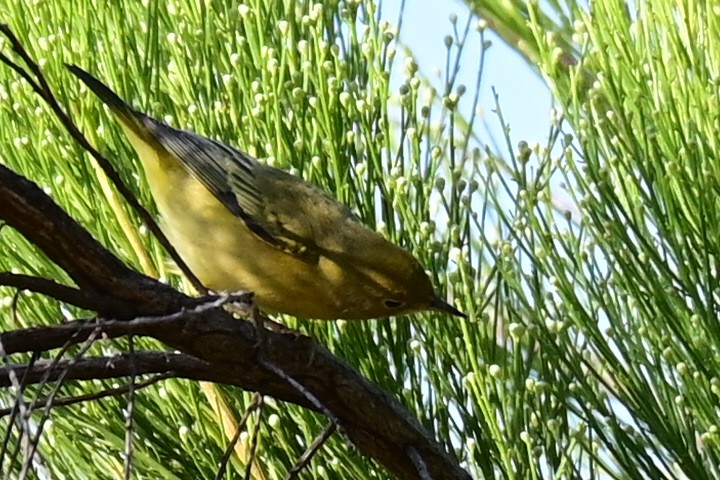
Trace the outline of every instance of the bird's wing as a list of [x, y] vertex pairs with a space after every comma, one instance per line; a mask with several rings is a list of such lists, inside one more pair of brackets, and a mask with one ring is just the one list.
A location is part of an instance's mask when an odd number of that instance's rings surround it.
[[68, 69], [77, 76], [110, 107], [128, 133], [155, 147], [157, 143], [180, 162], [231, 212], [241, 219], [254, 234], [264, 241], [278, 248], [311, 261], [316, 260], [320, 248], [333, 247], [333, 233], [340, 223], [351, 217], [345, 208], [316, 188], [284, 172], [262, 165], [249, 155], [216, 141], [201, 136], [192, 132], [177, 130], [134, 109], [125, 102], [104, 83], [75, 65], [67, 65]]
[[[146, 116], [144, 122], [164, 148], [186, 166], [223, 205], [242, 220], [253, 233], [263, 240], [282, 250], [297, 256], [310, 258], [317, 256], [317, 249], [311, 227], [302, 221], [284, 222], [267, 204], [267, 198], [274, 197], [273, 192], [261, 191], [262, 186], [269, 187], [268, 183], [257, 179], [258, 173], [263, 167], [258, 161], [245, 153], [214, 140], [209, 139], [188, 131], [177, 130]], [[293, 192], [278, 192], [291, 197]]]

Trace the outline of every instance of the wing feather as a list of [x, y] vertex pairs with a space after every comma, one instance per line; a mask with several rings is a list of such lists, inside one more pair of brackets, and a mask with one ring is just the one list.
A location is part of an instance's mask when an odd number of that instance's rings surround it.
[[209, 191], [234, 214], [240, 218], [252, 232], [265, 241], [282, 249], [282, 242], [265, 226], [262, 218], [259, 214], [262, 210], [262, 196], [255, 186], [256, 170], [259, 164], [254, 158], [240, 151], [218, 142], [187, 131], [175, 129], [144, 115], [145, 124], [165, 149], [175, 157], [198, 178]]

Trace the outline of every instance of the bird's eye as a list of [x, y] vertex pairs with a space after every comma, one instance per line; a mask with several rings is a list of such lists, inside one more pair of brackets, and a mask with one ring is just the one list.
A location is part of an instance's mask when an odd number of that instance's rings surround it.
[[398, 308], [402, 306], [402, 302], [391, 300], [386, 300], [385, 299], [384, 304], [387, 308], [394, 309]]

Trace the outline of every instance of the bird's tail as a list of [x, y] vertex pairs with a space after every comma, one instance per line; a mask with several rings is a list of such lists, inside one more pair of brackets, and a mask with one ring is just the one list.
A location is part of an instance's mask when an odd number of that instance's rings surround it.
[[75, 65], [66, 64], [66, 68], [86, 84], [110, 109], [124, 127], [146, 142], [153, 142], [155, 139], [146, 122], [150, 118], [134, 109], [123, 100], [112, 90], [101, 81], [86, 71]]

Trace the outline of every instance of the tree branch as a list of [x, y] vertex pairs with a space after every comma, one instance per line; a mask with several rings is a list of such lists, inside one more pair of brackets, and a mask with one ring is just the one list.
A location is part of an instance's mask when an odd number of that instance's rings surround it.
[[[48, 404], [52, 407], [60, 407], [73, 405], [89, 401], [124, 395], [130, 390], [130, 384], [120, 387], [112, 388], [93, 393], [76, 396], [58, 398], [54, 399], [44, 398], [38, 399], [28, 406], [29, 409], [34, 410], [38, 408], [46, 406]], [[137, 391], [169, 378], [174, 378], [172, 374], [163, 373], [154, 376], [150, 378], [136, 383], [134, 387]], [[8, 408], [0, 408], [0, 418], [12, 414], [15, 409], [13, 406]], [[25, 371], [31, 371], [27, 367], [23, 367]]]
[[[190, 311], [175, 315], [122, 321], [80, 321], [62, 325], [38, 327], [2, 333], [0, 339], [7, 353], [53, 349], [68, 343], [80, 343], [93, 333], [112, 338], [127, 335], [148, 336], [157, 339], [184, 353], [136, 352], [138, 374], [171, 372], [179, 377], [234, 385], [311, 409], [318, 410], [303, 394], [283, 379], [264, 368], [257, 356], [255, 331], [251, 323], [233, 318], [221, 309]], [[469, 477], [451, 456], [446, 453], [396, 400], [366, 379], [350, 366], [310, 339], [292, 334], [266, 331], [262, 353], [263, 361], [271, 363], [301, 384], [329, 410], [355, 445], [401, 478], [418, 479], [415, 462], [407, 455], [408, 447], [413, 447], [434, 479], [460, 479]], [[25, 383], [33, 383], [49, 373], [53, 379], [65, 368], [69, 368], [65, 378], [79, 380], [122, 377], [131, 374], [129, 357], [121, 355], [116, 357], [79, 359], [72, 367], [62, 361], [48, 373], [48, 364], [38, 362], [27, 371], [23, 366], [13, 367], [17, 375], [25, 375]], [[8, 367], [0, 370], [0, 387], [9, 383]]]
[[[120, 378], [129, 376], [133, 368], [129, 354], [120, 354], [116, 356], [98, 357], [88, 357], [75, 360], [63, 360], [58, 362], [40, 361], [28, 366], [24, 365], [7, 366], [0, 368], [0, 387], [6, 387], [10, 385], [9, 376], [12, 369], [16, 374], [25, 376], [26, 384], [36, 384], [44, 380], [51, 381], [57, 380], [65, 371], [65, 380], [94, 380]], [[137, 365], [136, 371], [137, 375], [154, 374], [161, 374], [179, 378], [214, 381], [204, 377], [211, 375], [208, 371], [210, 364], [188, 355], [175, 353], [151, 351], [139, 351], [135, 353]]]
[[116, 318], [129, 318], [133, 317], [133, 312], [127, 309], [126, 304], [117, 300], [113, 297], [95, 292], [90, 292], [60, 284], [52, 280], [20, 274], [15, 274], [8, 272], [0, 272], [0, 286], [14, 287], [20, 290], [27, 290], [45, 295], [66, 303], [88, 310], [97, 311], [107, 310], [114, 312]]

